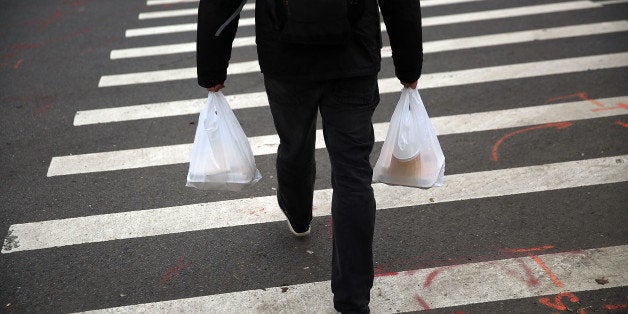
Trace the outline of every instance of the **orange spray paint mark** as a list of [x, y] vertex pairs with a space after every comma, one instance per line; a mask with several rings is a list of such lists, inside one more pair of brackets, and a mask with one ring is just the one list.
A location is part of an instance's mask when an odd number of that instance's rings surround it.
[[611, 107], [598, 108], [590, 110], [593, 112], [605, 111], [609, 110], [622, 109], [628, 109], [628, 104], [620, 103], [615, 106]]
[[16, 69], [21, 65], [24, 60], [25, 59], [19, 59], [14, 66], [14, 69]]
[[497, 161], [499, 160], [498, 154], [498, 150], [500, 145], [507, 139], [516, 135], [530, 131], [535, 130], [549, 128], [563, 129], [571, 127], [573, 124], [573, 122], [566, 121], [568, 122], [561, 122], [549, 123], [526, 128], [511, 132], [502, 137], [493, 145], [492, 154], [492, 160]]
[[575, 295], [572, 293], [568, 292], [564, 292], [555, 296], [554, 300], [552, 301], [548, 298], [547, 297], [539, 298], [538, 301], [542, 304], [553, 309], [561, 311], [565, 311], [569, 308], [564, 304], [562, 299], [565, 298], [569, 298], [569, 302], [575, 303], [579, 302], [579, 298]]
[[548, 102], [572, 98], [577, 98], [589, 102], [599, 108], [591, 109], [592, 112], [596, 112], [608, 110], [621, 109], [628, 109], [628, 104], [621, 103], [616, 105], [617, 106], [609, 107], [597, 100], [591, 99], [587, 96], [585, 92], [580, 92], [574, 94], [566, 95], [548, 99]]
[[628, 128], [628, 123], [625, 123], [621, 121], [616, 121], [615, 124], [620, 126], [624, 128]]
[[506, 252], [511, 253], [522, 253], [535, 252], [539, 251], [550, 250], [554, 248], [554, 246], [552, 245], [547, 245], [545, 246], [529, 248], [509, 249], [505, 249]]
[[624, 303], [626, 304], [608, 304], [604, 305], [604, 309], [609, 310], [627, 309], [628, 309], [628, 303]]
[[587, 96], [585, 92], [578, 92], [578, 93], [567, 95], [560, 96], [548, 99], [547, 102], [552, 102], [554, 101], [567, 99], [574, 98], [578, 98], [582, 100], [587, 101], [593, 104], [598, 107], [605, 107], [605, 105], [597, 100], [593, 99], [591, 99]]
[[565, 286], [560, 281], [558, 278], [549, 268], [538, 256], [530, 254], [530, 257], [546, 272], [555, 285], [559, 288], [563, 288]]

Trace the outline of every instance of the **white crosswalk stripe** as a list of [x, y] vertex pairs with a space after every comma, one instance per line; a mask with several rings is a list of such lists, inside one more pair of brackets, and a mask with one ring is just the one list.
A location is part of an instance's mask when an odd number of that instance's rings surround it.
[[[7, 253], [94, 242], [108, 241], [209, 229], [278, 221], [285, 219], [278, 207], [275, 196], [260, 197], [192, 205], [73, 218], [13, 225], [9, 229], [11, 233], [19, 242], [19, 247], [9, 250], [3, 249], [2, 253]], [[373, 184], [378, 209], [414, 206], [439, 202], [447, 202], [536, 192], [628, 181], [628, 155], [517, 168], [451, 175], [445, 177], [445, 186], [438, 189], [424, 190], [414, 188], [396, 187], [379, 184]], [[319, 190], [315, 192], [313, 207], [315, 216], [330, 215], [331, 190]]]
[[[462, 23], [491, 20], [542, 14], [546, 14], [576, 10], [590, 9], [602, 6], [590, 1], [584, 1], [578, 0], [578, 1], [528, 6], [514, 8], [504, 9], [448, 15], [422, 18], [422, 24], [424, 27]], [[126, 31], [126, 37], [131, 37], [196, 31], [196, 23], [186, 23], [186, 24], [130, 29]], [[238, 26], [250, 26], [254, 25], [254, 18], [240, 18]], [[384, 22], [380, 26], [385, 29]]]
[[[422, 75], [420, 81], [421, 89], [460, 85], [530, 77], [578, 72], [596, 69], [604, 69], [628, 66], [628, 53], [615, 53], [610, 54], [523, 63], [447, 72]], [[196, 67], [179, 69], [151, 71], [102, 76], [99, 82], [99, 87], [121, 86], [172, 81], [196, 78]], [[252, 73], [260, 71], [258, 61], [248, 61], [230, 65], [227, 71], [228, 75]], [[385, 93], [398, 89], [397, 81], [392, 78], [379, 80], [380, 89]]]
[[[393, 276], [376, 278], [371, 295], [371, 310], [375, 313], [395, 313], [433, 309], [513, 299], [519, 299], [564, 293], [567, 296], [576, 296], [578, 292], [625, 286], [628, 282], [624, 265], [628, 265], [628, 246], [615, 246], [577, 252], [555, 253], [523, 258], [515, 258], [448, 266], [443, 268], [433, 268], [403, 271]], [[198, 313], [211, 312], [226, 313], [230, 312], [255, 313], [335, 313], [331, 303], [330, 282], [326, 281], [280, 287], [269, 288], [190, 298], [134, 305], [91, 311], [86, 313], [154, 313], [190, 312]], [[530, 289], [521, 288], [504, 269], [521, 269], [530, 270], [526, 274], [531, 278], [538, 278], [538, 283]], [[569, 293], [554, 284], [543, 265], [552, 265], [551, 274], [559, 278]], [[601, 286], [590, 278], [601, 273], [608, 274], [610, 285]], [[438, 274], [433, 285], [426, 286], [433, 274]]]
[[[557, 105], [551, 105], [494, 111], [479, 113], [440, 117], [432, 117], [432, 122], [438, 135], [444, 135], [466, 133], [541, 124], [560, 121], [571, 121], [620, 115], [627, 114], [625, 109], [594, 111], [590, 103], [584, 101]], [[138, 168], [184, 163], [189, 162], [191, 143], [167, 146], [155, 147], [55, 157], [51, 161], [47, 176], [54, 176]], [[279, 141], [277, 135], [269, 135], [248, 138], [255, 156], [272, 154], [276, 152]], [[375, 123], [375, 141], [379, 142], [384, 141], [388, 127], [388, 123]], [[317, 130], [316, 148], [325, 148], [321, 130]], [[614, 104], [627, 101], [626, 97], [603, 99], [604, 103]]]
[[[448, 39], [428, 42], [424, 42], [423, 47], [424, 53], [433, 53], [447, 51], [529, 42], [540, 40], [545, 40], [576, 37], [628, 31], [628, 21], [623, 20], [612, 22], [604, 22], [570, 26], [559, 27], [515, 32]], [[196, 42], [187, 43], [111, 50], [110, 59], [119, 59], [154, 56], [172, 54], [196, 52]], [[232, 47], [242, 47], [255, 45], [255, 36], [236, 38]], [[383, 47], [383, 56], [390, 57], [390, 47]]]

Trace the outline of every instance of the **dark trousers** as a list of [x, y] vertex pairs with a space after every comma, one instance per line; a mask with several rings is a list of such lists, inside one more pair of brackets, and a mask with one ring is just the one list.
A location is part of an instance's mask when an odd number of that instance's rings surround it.
[[371, 185], [372, 169], [369, 158], [374, 142], [373, 128], [371, 118], [379, 100], [377, 75], [317, 82], [288, 82], [265, 77], [265, 85], [275, 126], [280, 139], [276, 163], [278, 185], [277, 194], [279, 205], [289, 217], [296, 229], [306, 230], [312, 218], [312, 202], [316, 169], [315, 158], [315, 139], [317, 114], [319, 110], [322, 118], [324, 138], [331, 163], [331, 181], [333, 192], [331, 208], [333, 225], [333, 245], [331, 287], [334, 294], [334, 307], [341, 312], [367, 312], [373, 280], [373, 264], [372, 249], [375, 218], [375, 201]]

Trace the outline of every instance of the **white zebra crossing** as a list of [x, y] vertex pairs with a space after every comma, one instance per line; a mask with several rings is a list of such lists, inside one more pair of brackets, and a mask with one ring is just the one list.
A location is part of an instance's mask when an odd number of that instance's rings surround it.
[[[626, 109], [605, 110], [593, 111], [596, 107], [585, 101], [561, 104], [519, 108], [431, 118], [433, 124], [438, 135], [457, 134], [526, 126], [561, 121], [572, 121], [620, 115], [626, 114]], [[191, 144], [173, 145], [74, 155], [53, 157], [48, 170], [47, 176], [55, 176], [139, 168], [185, 163], [189, 162]], [[278, 135], [268, 135], [248, 138], [255, 156], [275, 154], [279, 141]], [[388, 123], [374, 123], [375, 141], [379, 142], [384, 141], [388, 127]], [[598, 100], [611, 106], [620, 103], [625, 103], [628, 99], [623, 97]], [[321, 130], [317, 130], [316, 148], [325, 148]]]
[[[419, 84], [423, 89], [441, 87], [491, 82], [503, 80], [579, 72], [590, 70], [623, 67], [628, 66], [628, 52], [608, 54], [523, 63], [471, 69], [422, 75]], [[187, 68], [140, 72], [102, 76], [99, 82], [99, 87], [107, 87], [164, 82], [196, 78], [196, 67]], [[244, 74], [260, 71], [257, 60], [231, 64], [227, 70], [228, 75]], [[398, 89], [398, 82], [395, 78], [379, 79], [380, 90], [384, 93], [391, 92]]]
[[[370, 307], [373, 313], [392, 313], [417, 311], [533, 297], [550, 296], [550, 300], [561, 293], [568, 299], [578, 300], [578, 292], [591, 291], [628, 285], [628, 277], [625, 267], [628, 263], [628, 246], [623, 245], [578, 251], [547, 254], [423, 269], [403, 271], [392, 276], [376, 277], [372, 291]], [[309, 283], [164, 301], [90, 311], [86, 313], [234, 313], [336, 313], [331, 303], [330, 281]], [[535, 284], [528, 285], [516, 278], [519, 275], [534, 279]], [[603, 274], [609, 283], [601, 286], [594, 279]], [[546, 307], [539, 301], [537, 312], [551, 312], [552, 308]], [[559, 279], [564, 288], [558, 287], [551, 277]]]
[[[8, 246], [6, 238], [2, 253], [9, 253], [55, 247], [142, 237], [278, 221], [285, 219], [279, 210], [274, 196], [259, 197], [154, 209], [18, 224], [10, 226], [9, 231], [11, 242], [19, 244]], [[403, 187], [395, 187], [382, 184], [373, 184], [378, 210], [401, 207], [493, 197], [613, 183], [628, 181], [628, 155], [497, 170], [449, 175], [445, 179], [445, 185], [437, 189], [426, 190]], [[314, 191], [314, 216], [325, 216], [330, 214], [330, 209], [332, 189]], [[181, 181], [185, 181], [185, 174], [181, 173]]]
[[[510, 44], [521, 43], [540, 40], [545, 40], [586, 36], [628, 31], [628, 21], [623, 20], [619, 21], [605, 22], [550, 28], [486, 35], [474, 36], [433, 41], [423, 43], [423, 53], [430, 53]], [[119, 59], [144, 57], [192, 52], [196, 52], [196, 42], [121, 49], [112, 50], [110, 54], [110, 59], [114, 60]], [[255, 45], [255, 36], [248, 36], [246, 37], [236, 38], [233, 43], [232, 47], [242, 47]], [[390, 51], [390, 47], [386, 47], [382, 49], [383, 53], [383, 57], [389, 57]]]
[[[594, 2], [577, 0], [576, 1], [527, 6], [512, 8], [483, 11], [422, 18], [422, 24], [424, 27], [490, 20], [544, 14], [586, 9], [598, 8], [602, 6]], [[196, 31], [197, 23], [183, 23], [185, 24], [130, 29], [126, 31], [125, 36], [132, 37], [187, 32]], [[241, 18], [239, 21], [239, 26], [250, 26], [254, 25], [254, 18]], [[382, 22], [381, 27], [385, 30], [385, 26]]]

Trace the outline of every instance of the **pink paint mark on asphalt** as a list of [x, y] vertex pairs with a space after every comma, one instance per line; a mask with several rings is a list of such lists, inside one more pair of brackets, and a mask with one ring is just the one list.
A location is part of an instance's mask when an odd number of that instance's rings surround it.
[[327, 236], [331, 239], [333, 239], [333, 221], [331, 216], [327, 216], [325, 220], [325, 229]]
[[499, 262], [491, 261], [491, 265], [495, 266], [509, 275], [527, 284], [528, 286], [533, 287], [540, 285], [540, 282], [537, 277], [535, 277], [528, 265], [521, 259], [517, 257], [516, 261], [524, 272], [524, 274], [509, 268], [505, 266]]
[[191, 263], [184, 263], [185, 256], [181, 256], [176, 266], [173, 267], [167, 270], [167, 271], [162, 277], [160, 281], [160, 285], [163, 287], [167, 285], [171, 279], [172, 277], [177, 276], [181, 273], [182, 270], [189, 267]]

